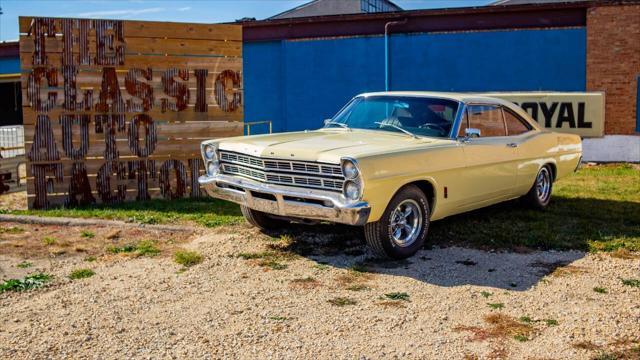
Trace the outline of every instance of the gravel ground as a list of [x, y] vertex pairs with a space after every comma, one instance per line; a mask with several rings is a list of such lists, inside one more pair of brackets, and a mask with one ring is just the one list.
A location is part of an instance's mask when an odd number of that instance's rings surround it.
[[[56, 276], [50, 286], [30, 291], [0, 293], [0, 358], [316, 358], [320, 359], [389, 358], [431, 358], [588, 359], [605, 352], [637, 358], [640, 341], [640, 287], [624, 285], [621, 279], [640, 279], [640, 259], [632, 254], [626, 259], [579, 252], [537, 252], [525, 253], [491, 252], [456, 247], [425, 249], [412, 259], [400, 262], [368, 262], [360, 235], [342, 227], [310, 233], [311, 228], [275, 239], [242, 226], [212, 231], [182, 245], [203, 255], [203, 262], [185, 270], [168, 255], [152, 257], [98, 257], [98, 261], [87, 264], [79, 254], [29, 259], [35, 266], [24, 270], [15, 266], [26, 259], [1, 251], [0, 262], [2, 278], [17, 277], [41, 270]], [[87, 279], [71, 280], [66, 276], [77, 267], [91, 267], [97, 275]], [[605, 288], [606, 293], [594, 292], [594, 287]]]

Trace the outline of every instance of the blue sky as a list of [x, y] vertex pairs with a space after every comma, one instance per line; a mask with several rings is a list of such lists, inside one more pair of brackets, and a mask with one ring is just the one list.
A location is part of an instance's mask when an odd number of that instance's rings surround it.
[[[3, 13], [0, 18], [0, 40], [14, 40], [18, 38], [18, 16], [43, 16], [116, 19], [211, 23], [234, 21], [243, 17], [254, 17], [258, 19], [263, 19], [307, 2], [309, 0], [205, 0], [191, 1], [101, 0], [75, 0], [67, 1], [45, 0], [0, 0]], [[406, 9], [417, 9], [474, 6], [486, 5], [491, 0], [394, 0], [396, 4]]]

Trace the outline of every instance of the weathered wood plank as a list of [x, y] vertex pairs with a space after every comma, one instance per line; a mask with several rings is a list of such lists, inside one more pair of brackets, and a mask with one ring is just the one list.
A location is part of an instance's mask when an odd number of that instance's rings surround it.
[[[196, 39], [152, 38], [143, 38], [127, 37], [125, 43], [125, 55], [141, 55], [145, 56], [156, 55], [171, 55], [201, 57], [240, 57], [242, 54], [242, 42], [238, 41], [211, 40], [207, 39], [200, 40]], [[62, 54], [64, 47], [63, 37], [48, 38], [45, 38], [45, 48], [47, 54]], [[20, 53], [31, 54], [35, 49], [35, 45], [33, 36], [22, 35], [19, 40], [20, 46]], [[88, 39], [89, 47], [89, 54], [94, 58], [96, 54], [96, 40], [94, 36]], [[72, 52], [76, 55], [79, 53], [79, 47], [75, 45]]]
[[[130, 38], [142, 37], [143, 38], [169, 38], [192, 39], [238, 41], [242, 41], [242, 26], [229, 24], [202, 24], [149, 21], [124, 21], [123, 28], [125, 37]], [[30, 32], [33, 17], [19, 17], [19, 30], [22, 35]], [[56, 21], [56, 26], [57, 34], [62, 34], [60, 23], [61, 18], [54, 18]]]

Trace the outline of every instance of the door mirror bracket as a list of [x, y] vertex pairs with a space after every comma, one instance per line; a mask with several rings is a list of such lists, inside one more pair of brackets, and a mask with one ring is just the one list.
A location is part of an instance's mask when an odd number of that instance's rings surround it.
[[478, 138], [481, 136], [481, 132], [480, 129], [474, 128], [466, 128], [465, 131], [465, 137], [464, 137], [460, 140], [465, 143], [467, 143], [473, 138]]

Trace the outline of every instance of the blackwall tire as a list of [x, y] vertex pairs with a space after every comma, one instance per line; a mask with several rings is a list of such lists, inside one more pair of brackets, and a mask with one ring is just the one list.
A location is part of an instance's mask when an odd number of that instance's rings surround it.
[[428, 200], [424, 193], [416, 186], [410, 185], [403, 188], [393, 197], [379, 221], [365, 224], [365, 240], [375, 255], [382, 258], [401, 259], [411, 257], [424, 246], [430, 223], [430, 210]]
[[265, 213], [249, 208], [241, 204], [241, 211], [244, 217], [249, 224], [260, 229], [264, 231], [271, 231], [281, 229], [288, 224], [286, 221], [280, 219], [276, 219], [269, 216]]
[[553, 173], [551, 169], [548, 165], [544, 165], [539, 171], [529, 192], [522, 197], [523, 202], [529, 207], [540, 210], [546, 209], [551, 200], [553, 185]]

